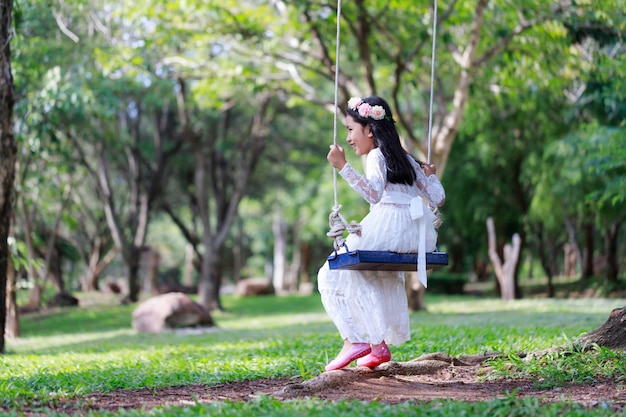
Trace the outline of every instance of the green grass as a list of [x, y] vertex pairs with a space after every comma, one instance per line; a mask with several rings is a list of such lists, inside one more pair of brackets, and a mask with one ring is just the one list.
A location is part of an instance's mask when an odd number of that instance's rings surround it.
[[[30, 405], [44, 405], [51, 401], [118, 389], [158, 388], [194, 384], [215, 384], [232, 381], [265, 378], [311, 378], [323, 371], [323, 367], [339, 350], [341, 343], [334, 327], [324, 312], [318, 296], [307, 296], [241, 298], [223, 297], [225, 311], [213, 313], [218, 327], [206, 333], [180, 332], [160, 334], [137, 334], [130, 327], [133, 306], [94, 305], [88, 308], [56, 310], [48, 314], [21, 317], [21, 338], [7, 342], [8, 353], [0, 358], [0, 406], [7, 410]], [[495, 361], [492, 377], [514, 378], [529, 375], [545, 387], [561, 386], [570, 382], [587, 383], [601, 376], [623, 380], [626, 371], [624, 354], [599, 348], [592, 352], [582, 353], [574, 349], [531, 361], [518, 361], [517, 353], [535, 351], [555, 346], [568, 345], [579, 336], [605, 322], [611, 309], [625, 305], [626, 300], [522, 300], [506, 303], [493, 299], [459, 297], [427, 296], [428, 311], [411, 314], [412, 340], [392, 350], [396, 361], [407, 361], [424, 353], [443, 352], [457, 356], [494, 351], [502, 352], [506, 357]], [[186, 408], [155, 410], [150, 415], [273, 415], [385, 416], [404, 415], [443, 416], [482, 415], [496, 416], [609, 415], [602, 407], [586, 410], [574, 404], [539, 405], [537, 401], [512, 397], [480, 403], [458, 403], [447, 401], [389, 406], [376, 403], [367, 405], [354, 401], [330, 404], [312, 399], [281, 403], [269, 398], [243, 404], [220, 403], [211, 405], [201, 404]], [[93, 415], [141, 416], [146, 412], [93, 413]]]

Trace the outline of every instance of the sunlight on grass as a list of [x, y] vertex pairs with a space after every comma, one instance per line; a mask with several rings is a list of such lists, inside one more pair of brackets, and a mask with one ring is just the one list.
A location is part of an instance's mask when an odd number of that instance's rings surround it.
[[316, 324], [328, 322], [328, 317], [324, 311], [317, 313], [307, 313], [299, 314], [287, 313], [278, 315], [249, 317], [232, 319], [228, 315], [216, 314], [214, 317], [220, 326], [226, 326], [230, 329], [234, 329], [238, 330], [245, 329], [275, 329], [287, 326]]
[[607, 316], [611, 309], [621, 307], [626, 304], [626, 299], [525, 299], [509, 301], [503, 301], [499, 299], [478, 299], [457, 297], [452, 299], [447, 299], [440, 297], [434, 297], [428, 304], [428, 310], [434, 314], [441, 313], [497, 313], [504, 312], [525, 311], [535, 313], [573, 313], [600, 314]]
[[127, 336], [132, 336], [135, 332], [131, 329], [123, 329], [121, 330], [107, 331], [95, 333], [81, 333], [70, 336], [65, 335], [43, 336], [22, 337], [14, 340], [10, 340], [9, 347], [10, 352], [34, 352], [58, 348], [71, 348], [72, 345], [81, 345], [81, 348], [93, 342], [102, 343], [108, 339], [112, 339]]

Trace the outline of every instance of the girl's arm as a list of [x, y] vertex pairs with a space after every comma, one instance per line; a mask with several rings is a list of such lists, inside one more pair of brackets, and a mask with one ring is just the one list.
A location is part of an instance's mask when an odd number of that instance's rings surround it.
[[445, 191], [439, 179], [435, 174], [435, 167], [427, 164], [421, 164], [412, 157], [409, 158], [416, 172], [416, 183], [419, 195], [424, 198], [432, 205], [436, 207], [441, 206], [445, 203]]
[[369, 203], [374, 204], [381, 200], [386, 180], [386, 167], [383, 156], [377, 148], [368, 153], [366, 162], [367, 174], [365, 177], [357, 171], [347, 162], [339, 172], [339, 173], [348, 183], [352, 188], [356, 191]]

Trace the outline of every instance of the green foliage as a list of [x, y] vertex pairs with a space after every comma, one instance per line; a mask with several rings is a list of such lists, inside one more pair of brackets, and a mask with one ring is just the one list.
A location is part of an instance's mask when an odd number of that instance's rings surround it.
[[[460, 270], [471, 270], [475, 266], [469, 263], [486, 256], [487, 242], [485, 221], [490, 215], [495, 220], [498, 238], [504, 241], [509, 240], [514, 233], [522, 233], [524, 229], [524, 216], [528, 213], [530, 202], [537, 192], [534, 182], [537, 176], [545, 177], [554, 182], [558, 182], [561, 175], [553, 166], [543, 165], [536, 167], [542, 159], [542, 152], [566, 130], [564, 115], [560, 113], [565, 107], [563, 99], [553, 96], [550, 90], [521, 90], [522, 86], [508, 86], [501, 92], [490, 91], [483, 87], [476, 87], [473, 93], [475, 103], [468, 107], [468, 119], [459, 133], [443, 182], [446, 192], [446, 204], [442, 209], [444, 223], [440, 230], [440, 242], [448, 252], [459, 252], [463, 254], [464, 266], [453, 265]], [[550, 200], [536, 199], [543, 204], [553, 204], [557, 196], [551, 195]], [[502, 82], [513, 82], [508, 78], [502, 78]]]
[[561, 350], [554, 352], [550, 352], [542, 356], [533, 357], [529, 360], [523, 360], [514, 355], [509, 355], [508, 359], [497, 359], [493, 361], [494, 371], [491, 378], [503, 377], [510, 378], [529, 377], [536, 381], [537, 388], [552, 388], [565, 386], [569, 384], [590, 384], [606, 378], [621, 381], [626, 380], [626, 354], [598, 346], [593, 346], [590, 352], [586, 352], [574, 341], [569, 350]]
[[589, 176], [585, 168], [587, 155], [582, 149], [584, 143], [577, 137], [572, 135], [553, 143], [547, 147], [543, 155], [544, 161], [536, 170], [538, 181], [536, 185], [536, 190], [531, 203], [531, 216], [541, 219], [545, 224], [557, 229], [562, 227], [562, 220], [564, 216], [576, 218], [587, 218], [591, 211], [585, 198], [586, 194], [598, 186], [596, 178]]
[[[590, 126], [588, 130], [589, 134], [588, 140], [584, 142], [584, 151], [588, 156], [586, 170], [589, 175], [599, 179], [600, 185], [586, 194], [586, 199], [596, 205], [600, 211], [608, 211], [618, 215], [624, 214], [618, 207], [623, 205], [626, 199], [626, 146], [626, 127], [616, 128], [607, 128]], [[617, 209], [617, 213], [611, 209]]]
[[626, 97], [624, 93], [625, 63], [623, 40], [625, 30], [626, 10], [623, 4], [615, 0], [611, 0], [598, 4], [594, 4], [593, 8], [584, 7], [571, 14], [565, 23], [571, 42], [576, 44], [582, 59], [584, 71], [581, 75], [586, 84], [576, 102], [576, 117], [598, 121], [601, 125], [614, 126], [622, 125], [626, 115]]
[[563, 217], [597, 220], [601, 226], [624, 214], [620, 204], [625, 200], [626, 169], [624, 144], [626, 139], [625, 130], [590, 125], [577, 134], [571, 134], [547, 147], [543, 157], [543, 162], [538, 168], [536, 189], [531, 205], [531, 215], [554, 228], [561, 228]]
[[464, 286], [468, 281], [466, 273], [456, 273], [436, 271], [432, 273], [428, 276], [428, 292], [434, 294], [462, 295], [464, 291]]

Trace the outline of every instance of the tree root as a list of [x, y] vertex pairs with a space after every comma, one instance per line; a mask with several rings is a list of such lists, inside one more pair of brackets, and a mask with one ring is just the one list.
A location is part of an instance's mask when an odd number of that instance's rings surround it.
[[465, 357], [461, 359], [449, 356], [441, 352], [437, 352], [423, 355], [407, 362], [387, 362], [372, 370], [366, 367], [346, 368], [340, 370], [325, 372], [309, 380], [303, 382], [285, 386], [276, 396], [280, 398], [289, 398], [313, 395], [317, 392], [331, 388], [339, 387], [346, 384], [368, 378], [378, 378], [388, 376], [401, 376], [432, 374], [443, 368], [458, 366], [479, 366], [485, 361], [500, 355], [493, 352], [484, 354]]

